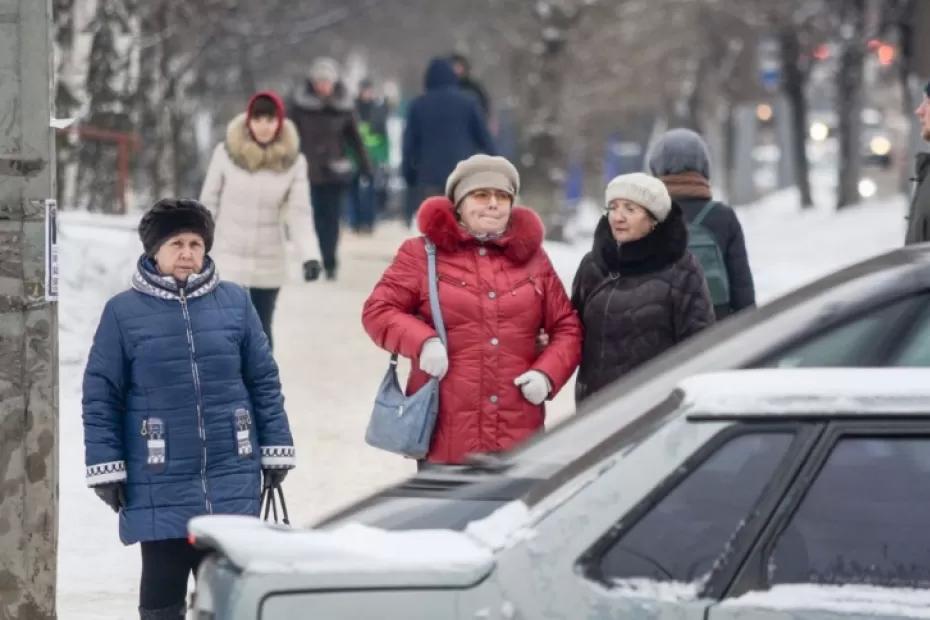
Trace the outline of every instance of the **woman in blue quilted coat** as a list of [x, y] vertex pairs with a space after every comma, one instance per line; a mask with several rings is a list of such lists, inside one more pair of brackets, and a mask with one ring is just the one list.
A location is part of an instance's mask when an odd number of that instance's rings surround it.
[[197, 201], [168, 199], [157, 202], [143, 217], [138, 228], [145, 251], [132, 278], [131, 289], [116, 295], [106, 303], [90, 353], [83, 382], [83, 415], [88, 485], [119, 514], [119, 534], [123, 544], [141, 543], [142, 565], [139, 614], [142, 619], [183, 618], [188, 575], [198, 566], [202, 554], [187, 543], [186, 523], [193, 517], [205, 514], [259, 515], [263, 474], [267, 485], [279, 483], [296, 459], [275, 362], [259, 319], [245, 288], [222, 281], [209, 255], [215, 226], [208, 210]]

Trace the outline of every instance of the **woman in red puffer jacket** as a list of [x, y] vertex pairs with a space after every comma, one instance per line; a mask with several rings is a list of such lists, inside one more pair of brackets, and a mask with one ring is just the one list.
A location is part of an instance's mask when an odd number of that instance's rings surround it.
[[[364, 305], [363, 326], [377, 345], [414, 360], [406, 392], [414, 393], [433, 376], [441, 378], [439, 415], [426, 461], [443, 464], [461, 463], [468, 454], [495, 452], [511, 448], [544, 426], [544, 401], [557, 393], [571, 376], [579, 362], [583, 328], [542, 246], [544, 231], [540, 218], [531, 209], [512, 205], [519, 187], [519, 176], [512, 163], [501, 157], [477, 155], [459, 163], [447, 181], [446, 196], [429, 198], [421, 206], [417, 217], [420, 230], [436, 245], [439, 299], [448, 338], [448, 348], [441, 343], [432, 324], [427, 277], [427, 257], [423, 237], [406, 240]], [[549, 344], [540, 353], [536, 339], [541, 328], [549, 335]]]

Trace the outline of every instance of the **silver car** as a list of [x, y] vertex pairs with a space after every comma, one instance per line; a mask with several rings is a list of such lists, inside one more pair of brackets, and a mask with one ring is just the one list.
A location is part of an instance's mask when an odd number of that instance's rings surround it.
[[198, 543], [216, 550], [200, 571], [196, 604], [199, 619], [375, 618], [688, 618], [718, 620], [746, 617], [786, 618], [907, 617], [927, 613], [930, 598], [930, 527], [930, 369], [770, 369], [724, 372], [688, 378], [661, 403], [611, 437], [610, 445], [550, 494], [507, 502], [488, 516], [468, 523], [463, 529], [385, 529], [347, 520], [319, 530], [286, 530], [246, 517], [203, 517], [192, 520], [190, 530]]

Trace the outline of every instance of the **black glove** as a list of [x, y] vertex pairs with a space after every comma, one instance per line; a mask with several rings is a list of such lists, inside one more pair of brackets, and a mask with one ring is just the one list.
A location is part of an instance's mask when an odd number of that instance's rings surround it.
[[319, 278], [321, 271], [321, 266], [320, 261], [313, 259], [312, 260], [308, 260], [303, 263], [303, 276], [305, 281], [309, 282], [317, 280]]
[[263, 488], [278, 486], [282, 483], [287, 474], [290, 469], [278, 468], [262, 468], [263, 478]]
[[118, 513], [120, 509], [126, 506], [126, 500], [123, 482], [113, 482], [95, 486], [93, 487], [94, 493], [116, 512]]

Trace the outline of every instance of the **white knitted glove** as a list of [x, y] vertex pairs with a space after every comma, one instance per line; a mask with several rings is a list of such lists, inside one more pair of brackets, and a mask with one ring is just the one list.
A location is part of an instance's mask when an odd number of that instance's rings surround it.
[[420, 369], [433, 377], [440, 379], [444, 377], [448, 369], [448, 359], [446, 349], [439, 338], [431, 338], [424, 343], [420, 353], [419, 360]]
[[514, 385], [519, 386], [525, 399], [535, 405], [541, 405], [551, 392], [551, 385], [545, 374], [539, 371], [534, 370], [530, 370], [517, 377], [514, 381]]

